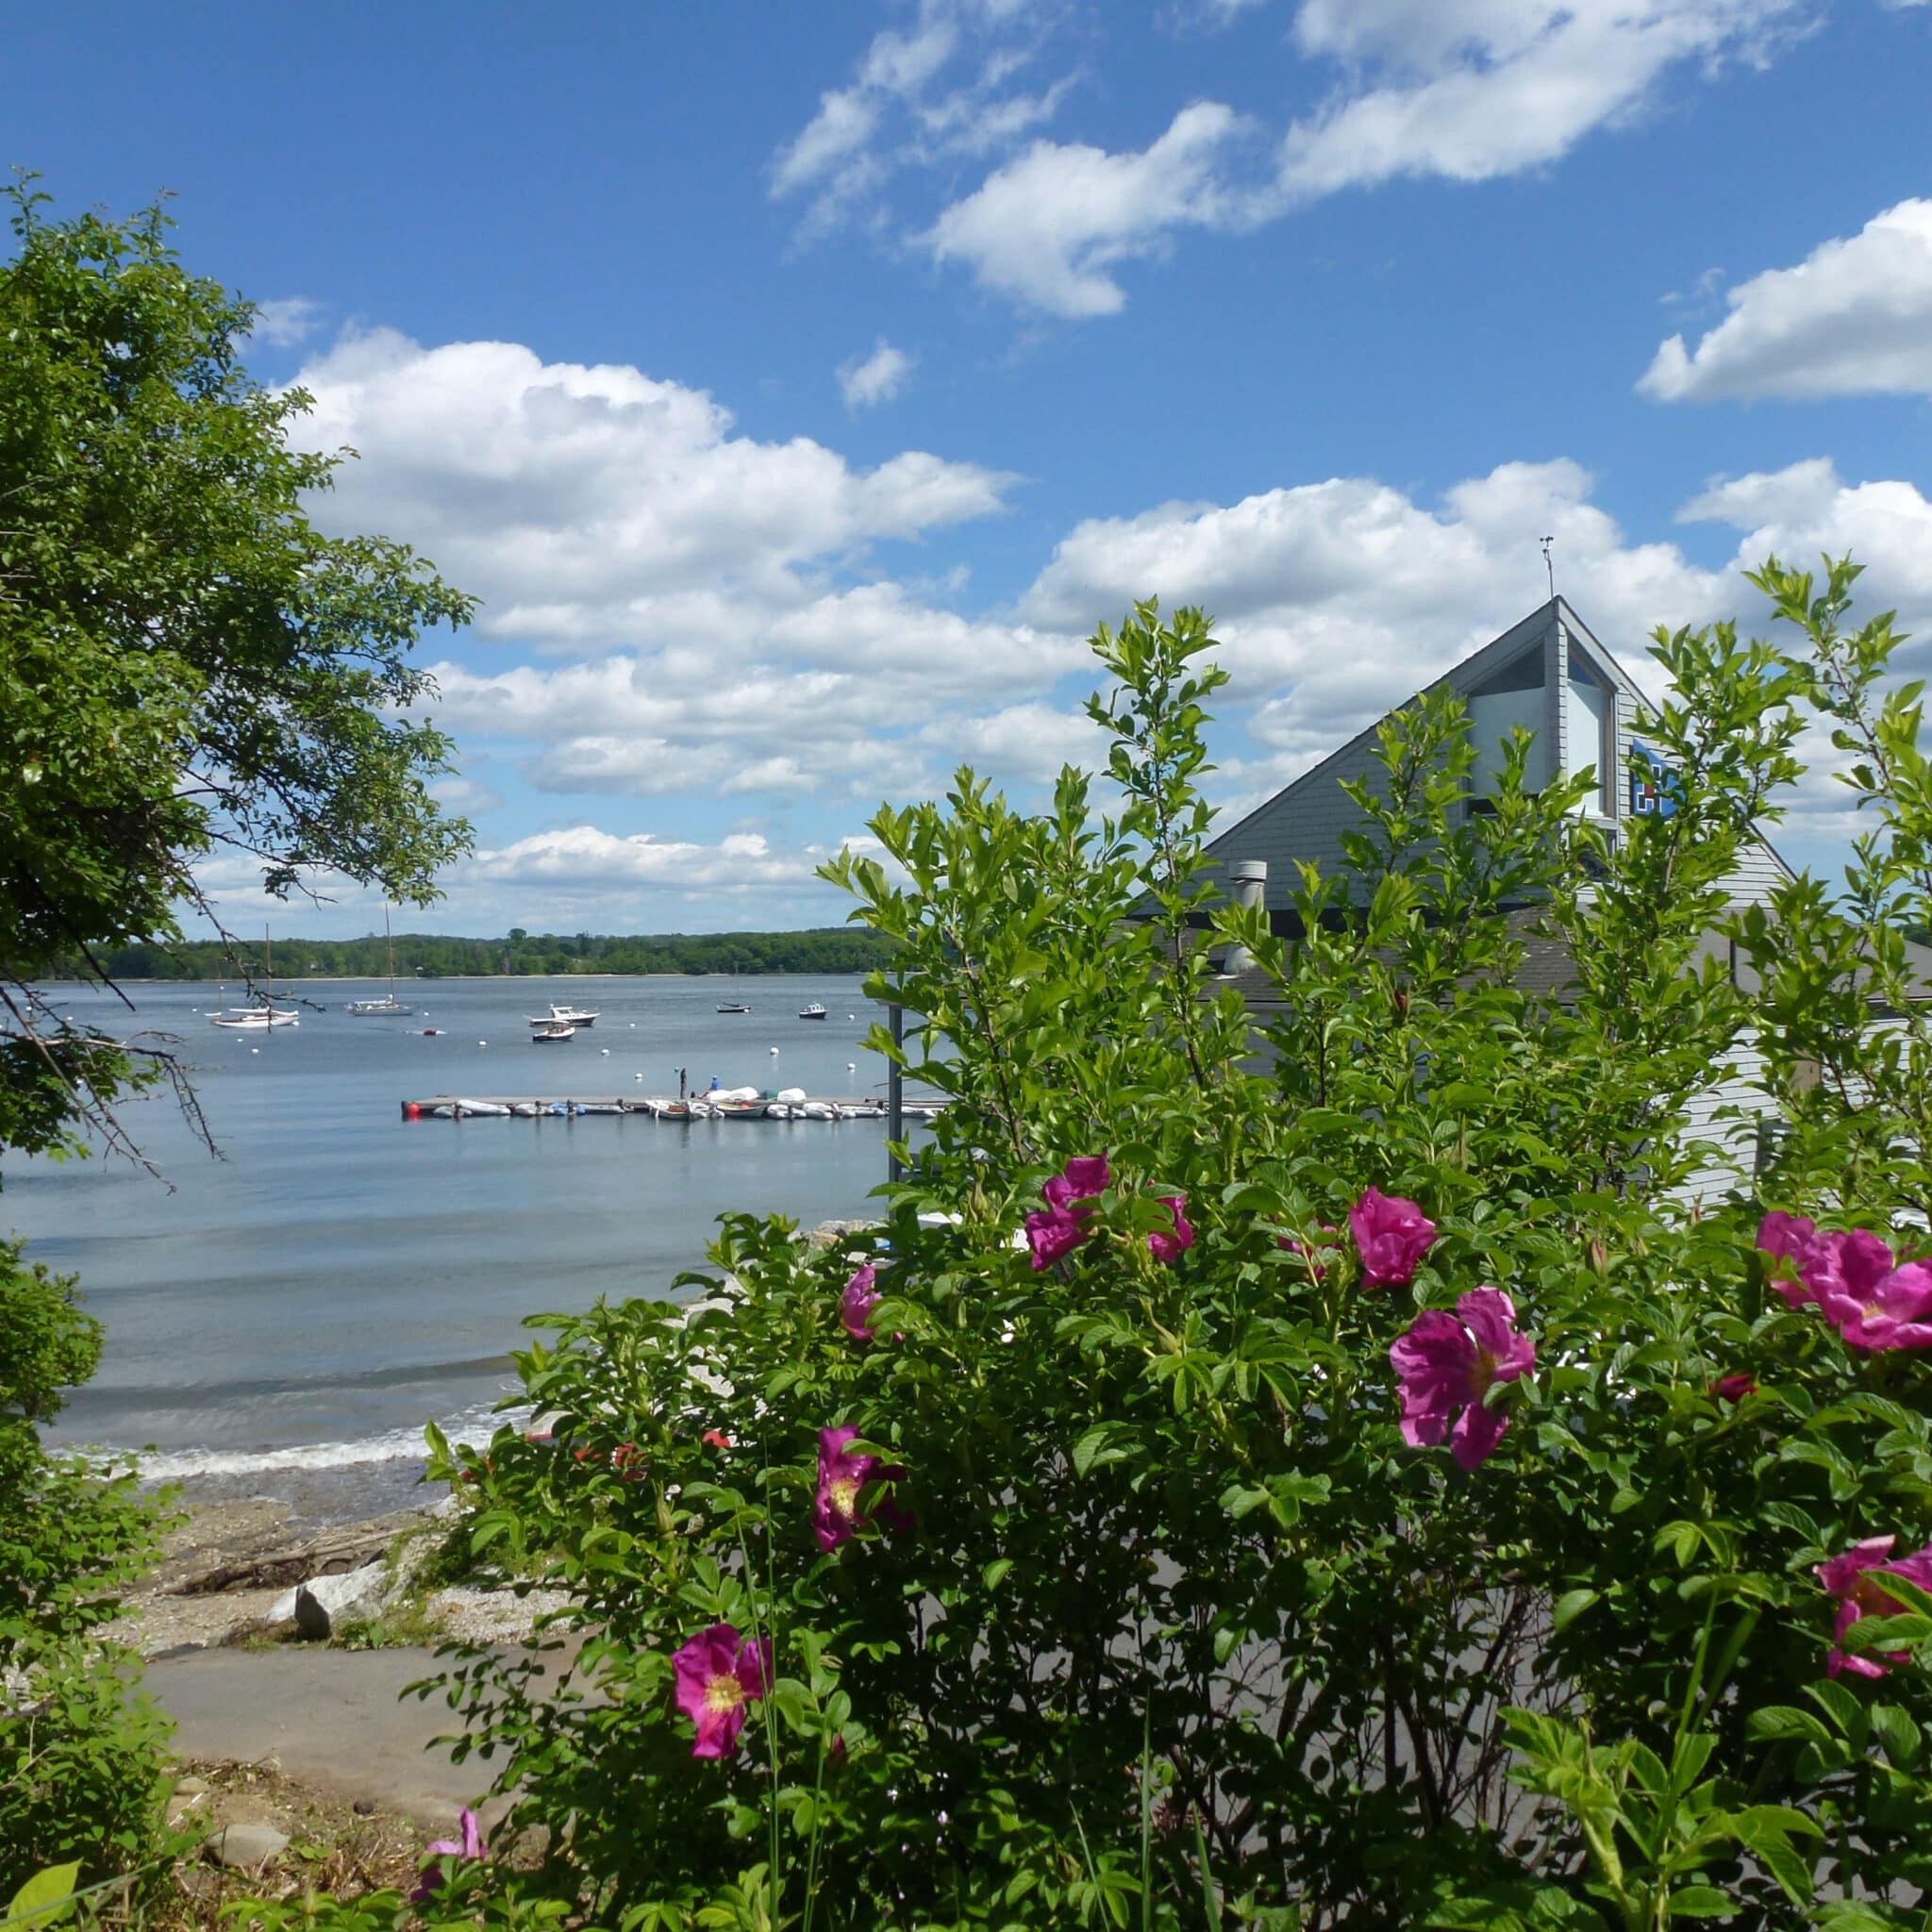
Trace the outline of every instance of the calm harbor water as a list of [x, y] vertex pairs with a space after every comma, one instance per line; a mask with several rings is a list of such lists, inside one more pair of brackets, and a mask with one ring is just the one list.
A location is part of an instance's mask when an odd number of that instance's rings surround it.
[[[693, 1086], [802, 1087], [814, 1095], [884, 1093], [885, 1061], [858, 1043], [880, 1010], [860, 997], [855, 977], [442, 980], [398, 987], [415, 1011], [408, 1019], [350, 1017], [344, 1004], [384, 989], [347, 981], [296, 987], [326, 1008], [262, 1039], [212, 1028], [215, 988], [203, 984], [137, 987], [138, 1025], [176, 1036], [221, 1154], [210, 1159], [169, 1099], [137, 1102], [124, 1116], [170, 1187], [122, 1162], [8, 1163], [0, 1223], [28, 1241], [30, 1257], [79, 1274], [87, 1305], [108, 1327], [102, 1370], [61, 1417], [58, 1440], [122, 1450], [152, 1445], [151, 1474], [192, 1481], [192, 1493], [288, 1493], [323, 1513], [339, 1513], [324, 1495], [386, 1507], [415, 1476], [425, 1418], [473, 1436], [488, 1433], [490, 1408], [515, 1386], [507, 1355], [525, 1340], [525, 1315], [581, 1309], [600, 1297], [665, 1293], [678, 1270], [699, 1264], [716, 1215], [728, 1209], [784, 1212], [806, 1223], [863, 1214], [885, 1170], [885, 1122], [661, 1124], [644, 1116], [402, 1122], [401, 1100], [450, 1095], [675, 1093], [680, 1066]], [[562, 1046], [531, 1046], [524, 1020], [555, 999], [598, 1009], [597, 1024]], [[76, 991], [56, 1003], [76, 1018], [123, 1026], [108, 995]], [[752, 1007], [746, 1017], [714, 1011], [729, 996]], [[830, 1009], [824, 1023], [796, 1017], [813, 1000]]]

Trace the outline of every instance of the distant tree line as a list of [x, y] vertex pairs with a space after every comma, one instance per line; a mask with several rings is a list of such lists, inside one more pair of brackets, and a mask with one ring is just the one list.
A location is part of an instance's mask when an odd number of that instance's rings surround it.
[[[893, 953], [892, 943], [861, 927], [841, 927], [790, 931], [625, 936], [535, 934], [519, 927], [497, 939], [397, 933], [393, 940], [394, 968], [399, 979], [463, 975], [558, 976], [578, 974], [858, 974], [883, 966]], [[269, 961], [260, 941], [228, 947], [215, 941], [126, 944], [99, 954], [100, 962], [116, 979], [140, 980], [260, 977], [270, 962], [277, 981], [316, 975], [377, 979], [389, 973], [386, 940], [379, 934], [349, 941], [274, 939]]]

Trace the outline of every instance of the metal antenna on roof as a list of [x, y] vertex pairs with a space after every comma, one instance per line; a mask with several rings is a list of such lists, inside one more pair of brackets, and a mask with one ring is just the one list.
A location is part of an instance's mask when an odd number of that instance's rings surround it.
[[1552, 557], [1552, 546], [1555, 540], [1553, 535], [1545, 535], [1540, 541], [1542, 555], [1548, 575], [1551, 600], [1555, 599], [1554, 579], [1554, 570]]

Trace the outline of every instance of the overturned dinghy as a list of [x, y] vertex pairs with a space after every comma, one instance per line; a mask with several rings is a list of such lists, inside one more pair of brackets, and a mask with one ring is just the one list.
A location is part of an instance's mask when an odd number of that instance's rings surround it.
[[513, 1108], [508, 1105], [487, 1101], [458, 1097], [452, 1104], [456, 1118], [481, 1117], [509, 1117]]

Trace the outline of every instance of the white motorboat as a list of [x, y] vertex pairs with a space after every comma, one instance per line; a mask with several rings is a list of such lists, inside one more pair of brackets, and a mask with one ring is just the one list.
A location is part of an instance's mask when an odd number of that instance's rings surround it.
[[532, 1043], [559, 1043], [574, 1039], [576, 1028], [572, 1024], [552, 1019], [530, 1021]]
[[576, 1027], [591, 1027], [600, 1016], [596, 1010], [580, 1009], [567, 1005], [552, 1003], [549, 1008], [549, 1017], [556, 1022]]
[[809, 1004], [799, 1011], [798, 1017], [803, 1020], [812, 1020], [823, 1021], [828, 1018], [827, 1008], [822, 1004], [814, 1002]]

